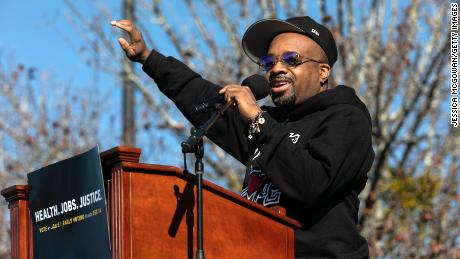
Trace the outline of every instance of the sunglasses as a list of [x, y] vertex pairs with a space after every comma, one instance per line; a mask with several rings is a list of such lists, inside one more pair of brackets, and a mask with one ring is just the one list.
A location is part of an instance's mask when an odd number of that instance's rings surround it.
[[312, 59], [307, 58], [303, 60], [299, 53], [292, 51], [289, 51], [285, 52], [279, 57], [272, 55], [267, 55], [260, 57], [258, 64], [261, 69], [262, 70], [266, 72], [272, 69], [280, 60], [283, 65], [284, 65], [288, 67], [294, 68], [298, 66], [307, 62], [325, 63], [326, 62], [319, 61]]

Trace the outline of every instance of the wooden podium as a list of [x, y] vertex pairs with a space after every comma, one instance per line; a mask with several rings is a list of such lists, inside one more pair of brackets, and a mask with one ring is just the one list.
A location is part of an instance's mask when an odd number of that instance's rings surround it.
[[[195, 175], [185, 173], [178, 167], [139, 163], [140, 149], [120, 146], [101, 153], [107, 200], [107, 207], [113, 258], [194, 258], [196, 246]], [[203, 181], [204, 249], [206, 258], [277, 258], [294, 258], [294, 229], [300, 227], [298, 222], [283, 215], [283, 209], [269, 209], [243, 198], [208, 181]], [[0, 191], [9, 204], [11, 228], [11, 259], [33, 258], [33, 246], [32, 227], [28, 207], [28, 185], [15, 185]]]

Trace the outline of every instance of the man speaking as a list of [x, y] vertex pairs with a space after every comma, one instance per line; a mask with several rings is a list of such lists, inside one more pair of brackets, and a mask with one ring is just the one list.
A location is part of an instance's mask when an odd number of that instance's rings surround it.
[[286, 20], [268, 19], [258, 21], [249, 27], [243, 36], [242, 47], [248, 57], [264, 70], [270, 85], [270, 95], [276, 107], [259, 106], [250, 89], [233, 84], [221, 87], [208, 81], [173, 57], [166, 57], [155, 50], [148, 50], [139, 31], [129, 20], [112, 21], [112, 25], [127, 31], [130, 39], [119, 38], [119, 43], [130, 60], [143, 64], [143, 69], [156, 83], [161, 91], [174, 102], [184, 115], [196, 126], [205, 122], [211, 114], [194, 114], [192, 103], [220, 94], [229, 102], [234, 102], [237, 109], [229, 109], [208, 132], [207, 137], [242, 163], [248, 165], [241, 195], [265, 206], [281, 205], [286, 208], [286, 214], [301, 223], [302, 228], [295, 231], [295, 258], [367, 258], [369, 253], [366, 240], [360, 235], [356, 227], [359, 204], [358, 194], [363, 190], [367, 180], [367, 173], [374, 159], [371, 137], [371, 120], [368, 110], [356, 95], [354, 89], [342, 85], [332, 88], [328, 88], [328, 77], [337, 58], [337, 48], [331, 32], [324, 26], [306, 16], [290, 18]]

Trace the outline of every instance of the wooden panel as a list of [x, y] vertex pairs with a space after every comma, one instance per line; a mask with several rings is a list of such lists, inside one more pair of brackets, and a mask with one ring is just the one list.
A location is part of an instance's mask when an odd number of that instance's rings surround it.
[[[124, 239], [132, 239], [132, 256], [126, 258], [193, 258], [196, 246], [195, 192], [194, 183], [173, 176], [157, 174], [153, 177], [147, 173], [125, 173], [123, 179], [130, 183], [130, 202], [129, 211], [124, 211], [132, 220], [130, 226], [124, 226], [130, 237], [124, 235]], [[236, 203], [230, 203], [222, 196], [205, 189], [204, 194], [204, 243], [205, 255], [210, 258], [287, 258], [286, 248], [287, 240], [290, 236], [288, 227], [267, 217], [261, 217], [256, 211], [250, 210]]]
[[[194, 258], [196, 243], [196, 222], [194, 176], [184, 174], [180, 168], [169, 166], [139, 164], [140, 148], [117, 147], [101, 153], [106, 192], [108, 215], [113, 258]], [[282, 207], [272, 210], [247, 200], [234, 193], [204, 180], [204, 249], [207, 258], [294, 258], [294, 228], [301, 227], [298, 222], [285, 216], [285, 211]], [[3, 190], [1, 193], [9, 203], [11, 228], [12, 259], [30, 259], [33, 254], [33, 240], [31, 220], [28, 205], [28, 186], [16, 185]]]
[[1, 193], [9, 204], [8, 207], [10, 211], [10, 221], [11, 253], [11, 259], [29, 259], [33, 258], [33, 241], [32, 228], [28, 204], [28, 195], [29, 187], [26, 185], [15, 185], [1, 191]]

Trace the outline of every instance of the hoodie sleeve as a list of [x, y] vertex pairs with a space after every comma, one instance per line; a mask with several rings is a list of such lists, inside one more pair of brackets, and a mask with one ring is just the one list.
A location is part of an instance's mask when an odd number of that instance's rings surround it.
[[[312, 133], [307, 136], [303, 136], [302, 127], [293, 131], [300, 134], [297, 142], [292, 134], [292, 129], [285, 130], [286, 125], [279, 123], [268, 114], [264, 114], [265, 122], [257, 139], [257, 145], [261, 151], [260, 162], [262, 169], [273, 183], [287, 196], [310, 206], [314, 206], [341, 193], [354, 187], [358, 183], [362, 184], [362, 180], [367, 181], [366, 174], [372, 163], [374, 156], [372, 148], [370, 126], [364, 114], [357, 108], [351, 105], [335, 105], [327, 110], [326, 114]], [[308, 125], [309, 121], [303, 117], [301, 124]]]
[[[220, 87], [206, 80], [183, 63], [172, 57], [166, 57], [153, 49], [142, 68], [156, 83], [162, 93], [172, 100], [188, 120], [196, 127], [201, 125], [209, 119], [213, 112], [196, 114], [193, 110], [194, 105], [207, 98], [217, 95]], [[206, 136], [242, 163], [246, 163], [248, 156], [248, 142], [245, 134], [247, 125], [241, 118], [238, 113], [228, 109], [216, 122], [209, 130]]]

